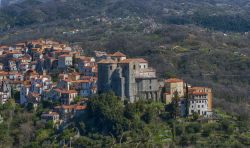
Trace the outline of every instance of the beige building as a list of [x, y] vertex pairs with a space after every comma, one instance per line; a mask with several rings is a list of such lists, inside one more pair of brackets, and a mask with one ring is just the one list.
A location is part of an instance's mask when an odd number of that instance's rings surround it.
[[43, 113], [41, 116], [41, 120], [44, 122], [52, 121], [54, 125], [58, 123], [60, 123], [59, 114], [55, 112], [49, 112], [47, 113]]
[[180, 97], [184, 97], [184, 81], [180, 79], [175, 78], [172, 78], [165, 80], [165, 93], [163, 93], [163, 102], [167, 104], [171, 103], [175, 93], [177, 92], [179, 97], [182, 98]]
[[61, 103], [63, 104], [67, 104], [67, 105], [71, 104], [72, 101], [73, 103], [75, 96], [76, 98], [78, 94], [76, 90], [63, 90], [61, 93]]

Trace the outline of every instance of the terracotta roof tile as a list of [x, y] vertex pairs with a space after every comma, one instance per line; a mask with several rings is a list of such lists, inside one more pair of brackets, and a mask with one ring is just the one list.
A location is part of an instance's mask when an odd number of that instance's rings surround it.
[[126, 55], [120, 52], [116, 52], [110, 56], [119, 57], [126, 57]]
[[119, 62], [122, 63], [128, 63], [133, 62], [144, 63], [148, 63], [145, 59], [141, 58], [133, 58], [129, 59], [126, 59]]
[[184, 82], [182, 81], [184, 80], [175, 78], [171, 78], [164, 81], [167, 83], [173, 83]]
[[59, 57], [71, 57], [73, 56], [66, 54], [62, 54], [64, 55], [60, 55]]
[[67, 94], [77, 93], [77, 91], [75, 90], [62, 90], [62, 92], [60, 93]]
[[101, 60], [101, 61], [97, 63], [105, 64], [109, 64], [116, 63], [114, 60], [110, 59], [103, 59], [105, 60]]
[[54, 108], [59, 109], [65, 109], [63, 110], [67, 109], [71, 109], [80, 110], [84, 110], [88, 107], [81, 105], [77, 104], [75, 105], [65, 105], [57, 106]]
[[195, 92], [191, 92], [188, 94], [195, 95], [207, 95], [209, 93], [205, 92], [197, 92], [193, 91]]

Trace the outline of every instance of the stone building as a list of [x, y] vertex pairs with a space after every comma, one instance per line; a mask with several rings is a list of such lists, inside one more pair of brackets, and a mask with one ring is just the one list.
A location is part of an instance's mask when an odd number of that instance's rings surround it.
[[11, 91], [11, 87], [9, 83], [7, 82], [9, 81], [0, 81], [0, 104], [5, 104], [8, 99], [11, 98], [11, 94], [12, 96]]
[[171, 103], [175, 93], [177, 92], [179, 97], [182, 98], [184, 97], [184, 81], [180, 79], [175, 78], [172, 78], [165, 80], [164, 85], [165, 92], [163, 94], [163, 102], [167, 104]]
[[117, 52], [112, 55], [107, 56], [107, 58], [102, 60], [98, 63], [98, 92], [101, 93], [105, 92], [112, 91], [118, 96], [120, 96], [122, 100], [125, 100], [129, 102], [133, 102], [140, 99], [148, 99], [158, 101], [160, 100], [160, 86], [158, 80], [156, 76], [156, 71], [153, 69], [148, 67], [148, 62], [141, 58], [130, 59], [126, 59], [125, 55], [119, 52]]
[[72, 66], [73, 64], [73, 59], [71, 55], [69, 55], [63, 54], [65, 55], [60, 55], [58, 58], [58, 68], [60, 69], [64, 69], [68, 67], [68, 66]]
[[41, 120], [46, 123], [46, 122], [51, 121], [52, 121], [53, 125], [58, 124], [60, 121], [59, 114], [56, 112], [51, 112], [51, 111], [47, 113], [43, 113], [41, 116]]

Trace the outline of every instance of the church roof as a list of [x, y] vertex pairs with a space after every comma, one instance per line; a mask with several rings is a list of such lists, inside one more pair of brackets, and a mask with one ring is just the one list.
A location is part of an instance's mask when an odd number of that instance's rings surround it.
[[97, 63], [106, 64], [116, 63], [114, 60], [110, 59], [103, 59], [105, 60], [101, 60], [101, 61]]
[[120, 52], [116, 52], [110, 56], [121, 57], [126, 57], [126, 55]]

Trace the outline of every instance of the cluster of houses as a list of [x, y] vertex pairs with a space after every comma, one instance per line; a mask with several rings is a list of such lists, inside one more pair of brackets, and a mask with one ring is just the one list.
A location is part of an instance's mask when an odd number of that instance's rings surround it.
[[180, 106], [182, 106], [180, 112], [184, 112], [187, 106], [181, 104], [188, 104], [189, 115], [196, 113], [206, 116], [211, 115], [212, 111], [212, 93], [210, 88], [204, 87], [193, 87], [179, 79], [173, 78], [162, 81], [157, 78], [155, 69], [151, 68], [146, 60], [141, 58], [127, 58], [125, 54], [118, 52], [111, 54], [99, 51], [95, 51], [95, 57], [84, 56], [79, 48], [72, 48], [64, 44], [50, 40], [33, 40], [22, 43], [19, 43], [12, 46], [0, 46], [0, 103], [3, 104], [17, 92], [19, 93], [19, 103], [23, 105], [31, 104], [35, 109], [41, 101], [46, 100], [58, 102], [61, 106], [55, 106], [53, 110], [45, 113], [40, 117], [45, 121], [51, 120], [55, 123], [59, 123], [67, 120], [83, 112], [86, 108], [86, 99], [94, 94], [112, 91], [124, 101], [131, 102], [141, 99], [161, 101], [167, 104], [171, 103], [173, 97], [177, 92], [180, 99]]

